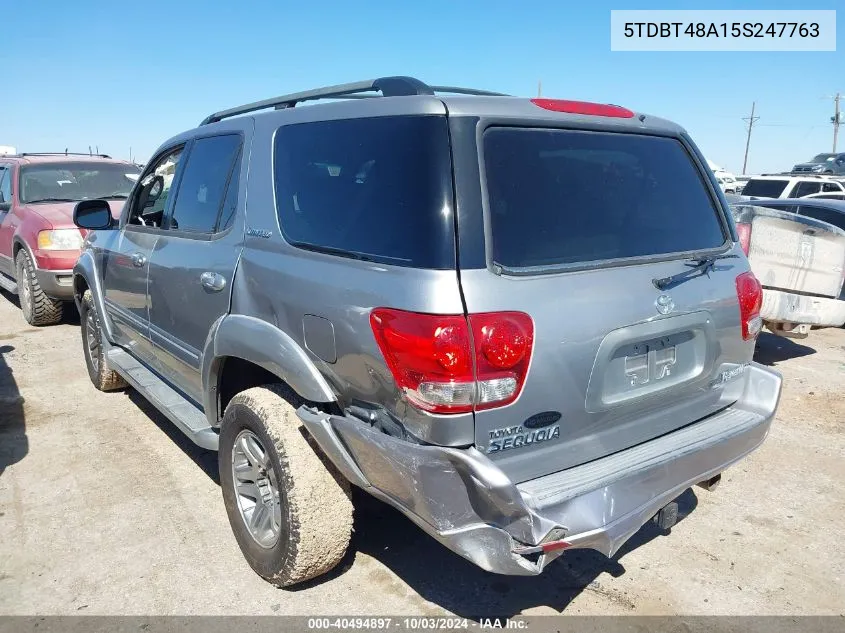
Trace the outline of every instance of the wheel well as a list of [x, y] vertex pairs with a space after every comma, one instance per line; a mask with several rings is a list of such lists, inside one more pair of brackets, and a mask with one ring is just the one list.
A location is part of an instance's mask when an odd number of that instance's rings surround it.
[[15, 240], [13, 244], [13, 251], [12, 253], [13, 263], [16, 262], [19, 253], [24, 247], [22, 243], [16, 240]]
[[221, 419], [230, 400], [238, 393], [247, 389], [265, 384], [282, 382], [278, 376], [258, 365], [236, 357], [228, 357], [222, 360], [222, 366], [219, 371], [218, 378], [218, 412]]
[[74, 294], [77, 299], [80, 300], [85, 292], [89, 287], [87, 282], [85, 278], [80, 274], [75, 275], [73, 280]]

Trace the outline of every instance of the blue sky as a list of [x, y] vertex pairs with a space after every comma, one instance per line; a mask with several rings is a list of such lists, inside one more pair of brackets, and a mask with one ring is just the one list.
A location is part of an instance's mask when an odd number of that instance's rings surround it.
[[17, 146], [18, 151], [83, 150], [90, 145], [118, 157], [144, 159], [166, 138], [194, 126], [209, 112], [245, 102], [322, 85], [396, 74], [411, 74], [431, 83], [472, 86], [534, 97], [540, 78], [545, 96], [613, 103], [675, 120], [686, 127], [711, 160], [739, 174], [746, 140], [743, 120], [756, 99], [759, 119], [752, 141], [748, 172], [777, 171], [832, 147], [832, 94], [845, 91], [845, 26], [838, 29], [837, 52], [797, 53], [610, 52], [610, 9], [686, 8], [691, 9], [842, 9], [842, 0], [661, 2], [525, 0], [387, 2], [379, 0], [298, 2], [280, 1], [151, 0], [143, 2], [6, 0], [1, 2], [3, 90], [0, 94], [0, 144]]

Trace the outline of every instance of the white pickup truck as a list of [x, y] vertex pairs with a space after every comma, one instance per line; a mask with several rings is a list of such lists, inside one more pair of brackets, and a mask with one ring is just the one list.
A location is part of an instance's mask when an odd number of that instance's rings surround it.
[[845, 324], [845, 295], [842, 290], [845, 279], [845, 231], [827, 222], [782, 210], [754, 205], [756, 201], [735, 202], [731, 207], [742, 247], [749, 259], [752, 270], [763, 286], [763, 301], [761, 316], [767, 329], [778, 335], [794, 338], [805, 338], [812, 327], [838, 327]]

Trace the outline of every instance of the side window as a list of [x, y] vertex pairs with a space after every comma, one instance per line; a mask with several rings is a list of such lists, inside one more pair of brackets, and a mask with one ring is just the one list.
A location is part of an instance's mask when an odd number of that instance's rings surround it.
[[811, 194], [820, 192], [822, 183], [818, 182], [802, 181], [797, 183], [790, 196], [793, 198], [799, 198]]
[[220, 214], [220, 218], [217, 224], [216, 232], [222, 232], [232, 226], [237, 210], [239, 186], [239, 181], [241, 166], [239, 151], [235, 161], [227, 188], [226, 194]]
[[[167, 229], [201, 233], [213, 233], [224, 202], [224, 198], [236, 158], [239, 154], [242, 142], [240, 135], [225, 135], [198, 139], [192, 145], [178, 190]], [[232, 194], [236, 197], [236, 191]]]
[[837, 183], [831, 182], [825, 182], [822, 186], [822, 192], [840, 192], [843, 190], [842, 186]]
[[0, 165], [0, 203], [5, 202], [11, 202], [11, 169], [4, 165]]
[[274, 167], [276, 202], [280, 227], [286, 241], [298, 247], [395, 265], [440, 269], [453, 268], [455, 260], [454, 230], [450, 214], [452, 184], [448, 129], [445, 116], [397, 116], [327, 121], [283, 126], [277, 131], [274, 143]]
[[179, 147], [167, 153], [148, 168], [141, 179], [140, 186], [133, 198], [131, 207], [127, 222], [129, 224], [161, 228], [167, 201], [184, 147]]

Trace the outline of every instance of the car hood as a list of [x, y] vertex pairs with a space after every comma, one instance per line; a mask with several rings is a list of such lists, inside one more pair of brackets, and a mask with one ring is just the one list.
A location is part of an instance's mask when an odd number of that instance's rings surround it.
[[[73, 212], [76, 202], [62, 202], [58, 203], [23, 204], [22, 206], [26, 213], [32, 213], [41, 217], [47, 222], [51, 224], [53, 228], [67, 228], [74, 227], [73, 218]], [[110, 200], [109, 203], [113, 218], [119, 218], [124, 204], [124, 200]]]

